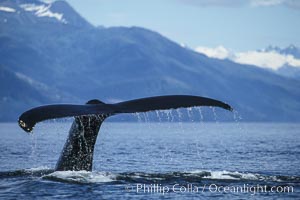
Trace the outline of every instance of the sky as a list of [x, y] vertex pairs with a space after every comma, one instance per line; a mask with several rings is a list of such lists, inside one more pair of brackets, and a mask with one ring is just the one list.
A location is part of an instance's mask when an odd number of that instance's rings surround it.
[[109, 27], [114, 26], [138, 26], [150, 29], [156, 31], [174, 41], [194, 49], [198, 47], [207, 47], [214, 48], [219, 46], [223, 46], [233, 51], [243, 51], [261, 49], [270, 45], [283, 47], [293, 44], [300, 47], [300, 0], [83, 0], [65, 0], [93, 25]]

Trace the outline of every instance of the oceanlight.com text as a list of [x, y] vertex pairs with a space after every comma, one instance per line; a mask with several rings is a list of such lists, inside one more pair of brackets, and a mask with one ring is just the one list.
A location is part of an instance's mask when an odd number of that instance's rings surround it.
[[152, 184], [140, 184], [138, 183], [133, 185], [126, 185], [124, 189], [128, 192], [145, 193], [158, 193], [162, 194], [171, 193], [202, 193], [206, 192], [227, 194], [228, 193], [247, 193], [251, 195], [262, 193], [293, 193], [294, 190], [293, 186], [278, 186], [262, 185], [258, 184], [254, 185], [245, 184], [241, 185], [231, 185], [225, 186], [227, 185], [207, 184], [200, 185], [192, 184], [183, 185], [177, 184], [172, 185]]

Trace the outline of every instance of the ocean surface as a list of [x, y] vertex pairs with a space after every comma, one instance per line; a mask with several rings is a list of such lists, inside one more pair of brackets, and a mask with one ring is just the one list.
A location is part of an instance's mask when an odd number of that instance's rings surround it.
[[159, 123], [141, 122], [125, 123], [107, 122], [102, 125], [95, 148], [93, 172], [80, 171], [54, 172], [54, 168], [64, 144], [72, 121], [49, 122], [38, 124], [33, 134], [28, 134], [19, 128], [16, 123], [0, 123], [0, 199], [7, 199], [155, 199], [159, 198], [166, 199], [206, 199], [218, 197], [225, 199], [246, 199], [250, 198], [269, 199], [279, 199], [300, 198], [300, 124], [276, 123], [242, 123], [238, 122], [226, 123], [215, 122], [207, 123], [200, 122], [188, 123], [179, 122], [167, 123]]

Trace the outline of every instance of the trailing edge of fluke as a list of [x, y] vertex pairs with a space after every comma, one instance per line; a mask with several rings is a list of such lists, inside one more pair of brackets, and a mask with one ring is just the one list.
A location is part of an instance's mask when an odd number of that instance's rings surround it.
[[19, 124], [22, 129], [27, 132], [31, 132], [33, 129], [36, 123], [46, 120], [59, 118], [76, 116], [97, 115], [105, 115], [109, 116], [121, 113], [131, 113], [144, 112], [156, 110], [161, 110], [183, 108], [199, 106], [214, 106], [226, 109], [232, 111], [232, 107], [225, 103], [218, 100], [197, 96], [183, 95], [170, 95], [168, 96], [158, 96], [138, 99], [112, 104], [107, 104], [102, 102], [98, 100], [90, 100], [87, 104], [83, 105], [63, 104], [47, 105], [34, 108], [27, 111], [22, 114], [19, 118]]

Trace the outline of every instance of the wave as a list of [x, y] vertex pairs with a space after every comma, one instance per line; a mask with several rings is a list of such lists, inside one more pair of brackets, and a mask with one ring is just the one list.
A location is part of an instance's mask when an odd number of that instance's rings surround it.
[[15, 177], [24, 176], [33, 176], [40, 177], [44, 179], [62, 182], [77, 183], [87, 184], [88, 183], [114, 183], [118, 184], [127, 183], [172, 183], [177, 182], [194, 183], [204, 181], [224, 181], [237, 182], [244, 181], [267, 182], [290, 183], [300, 183], [300, 176], [269, 175], [265, 175], [257, 173], [243, 172], [222, 171], [200, 170], [181, 172], [154, 173], [138, 172], [127, 172], [121, 173], [103, 172], [73, 171], [55, 171], [51, 169], [44, 167], [35, 168], [20, 170], [4, 172], [0, 172], [0, 179], [3, 178]]
[[53, 172], [54, 172], [54, 170], [47, 167], [43, 167], [44, 166], [40, 167], [27, 169], [23, 169], [11, 171], [8, 171], [0, 172], [0, 179], [4, 178], [15, 177], [32, 176], [40, 177], [44, 175], [49, 174]]
[[234, 172], [224, 170], [224, 171], [199, 170], [198, 170], [193, 171], [183, 172], [158, 173], [121, 173], [116, 176], [117, 180], [124, 180], [130, 182], [150, 182], [150, 183], [154, 181], [159, 182], [189, 182], [214, 181], [228, 181], [232, 182], [239, 181], [258, 181], [258, 182], [262, 181], [281, 182], [300, 183], [300, 176], [292, 176], [274, 175], [272, 176], [268, 175], [264, 175], [256, 173]]

